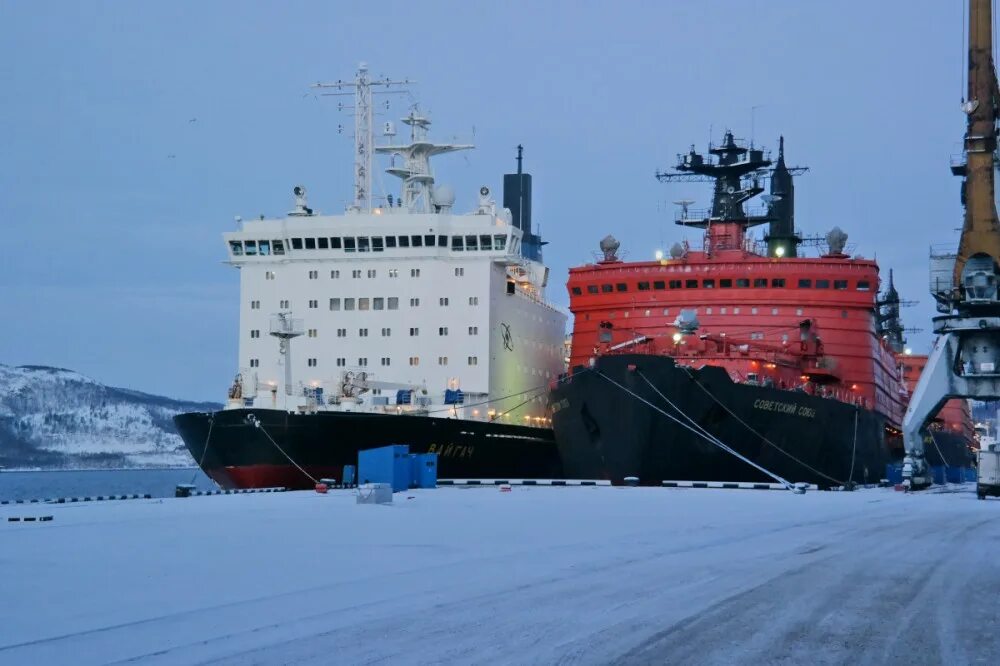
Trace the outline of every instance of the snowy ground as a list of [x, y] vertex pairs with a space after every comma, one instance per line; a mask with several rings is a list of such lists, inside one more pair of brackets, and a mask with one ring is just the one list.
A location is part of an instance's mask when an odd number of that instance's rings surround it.
[[[971, 491], [910, 495], [885, 490], [797, 495], [779, 491], [516, 487], [510, 494], [491, 488], [448, 488], [399, 494], [392, 506], [357, 506], [351, 493], [247, 495], [75, 505], [18, 505], [0, 511], [0, 664], [169, 664], [488, 663], [823, 664], [827, 663], [996, 664], [1000, 650], [1000, 500], [977, 501]], [[54, 514], [51, 523], [7, 523], [6, 516]]]

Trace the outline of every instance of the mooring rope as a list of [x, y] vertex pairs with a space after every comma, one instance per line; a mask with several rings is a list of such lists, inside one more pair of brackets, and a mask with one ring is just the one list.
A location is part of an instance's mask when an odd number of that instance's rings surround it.
[[253, 414], [249, 414], [247, 417], [248, 422], [256, 428], [262, 431], [274, 446], [304, 475], [314, 483], [318, 483], [318, 481], [307, 472], [284, 451], [270, 435], [260, 422], [258, 418]]
[[793, 484], [779, 476], [762, 467], [726, 445], [716, 438], [698, 431], [629, 389], [600, 371], [596, 371], [598, 375], [622, 390], [696, 435], [705, 439], [714, 445], [742, 460], [759, 471], [772, 478], [790, 490], [794, 488]]
[[854, 425], [854, 436], [852, 448], [852, 454], [849, 478], [847, 484], [850, 487], [853, 483], [853, 476], [855, 465], [856, 448], [857, 438], [857, 432], [860, 408], [856, 406]]
[[845, 485], [844, 481], [832, 477], [816, 469], [783, 449], [761, 434], [732, 411], [705, 387], [695, 377], [691, 376], [691, 379], [710, 397], [734, 418], [748, 429], [752, 433], [758, 437], [764, 442], [797, 463], [816, 474], [839, 485]]
[[937, 443], [931, 428], [928, 428], [928, 433], [934, 446], [938, 453], [941, 458], [943, 465], [947, 470], [950, 467], [947, 461]]
[[[214, 415], [210, 414], [209, 417], [209, 422], [210, 426], [206, 438], [202, 454], [198, 463], [198, 468], [204, 473], [203, 464], [208, 449], [209, 443], [214, 425]], [[196, 471], [192, 477], [191, 484], [194, 485], [197, 478], [197, 473]]]

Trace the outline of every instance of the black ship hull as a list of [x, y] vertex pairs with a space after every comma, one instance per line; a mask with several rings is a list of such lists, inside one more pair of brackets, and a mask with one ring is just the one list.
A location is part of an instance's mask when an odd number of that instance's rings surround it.
[[[605, 479], [621, 484], [626, 476], [638, 477], [643, 484], [658, 485], [665, 480], [755, 481], [774, 482], [766, 474], [679, 424], [639, 399], [645, 400], [687, 424], [683, 414], [744, 457], [790, 482], [804, 482], [826, 487], [852, 483], [877, 483], [884, 475], [887, 463], [899, 453], [898, 439], [882, 414], [846, 403], [794, 391], [733, 382], [724, 368], [712, 366], [695, 369], [677, 366], [670, 357], [635, 354], [598, 357], [593, 368], [579, 371], [552, 391], [553, 426], [566, 474], [571, 477]], [[677, 407], [669, 405], [658, 391]]]
[[[357, 412], [322, 412], [302, 414], [270, 409], [233, 409], [210, 413], [188, 413], [175, 416], [174, 422], [191, 455], [205, 473], [225, 488], [283, 487], [302, 489], [313, 486], [309, 476], [342, 479], [344, 465], [357, 465], [359, 451], [394, 444], [408, 444], [411, 453], [438, 453], [438, 475], [443, 478], [561, 478], [562, 472], [558, 452], [550, 429], [496, 423], [421, 416], [376, 414]], [[260, 429], [252, 425], [251, 415], [259, 421]], [[295, 466], [303, 467], [308, 476]]]

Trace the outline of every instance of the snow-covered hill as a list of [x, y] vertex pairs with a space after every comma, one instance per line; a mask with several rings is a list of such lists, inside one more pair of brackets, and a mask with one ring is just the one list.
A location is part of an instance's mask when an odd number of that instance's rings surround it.
[[217, 404], [180, 401], [130, 390], [105, 386], [73, 371], [43, 366], [8, 366], [0, 364], [0, 466], [56, 468], [92, 467], [132, 467], [190, 465], [194, 464], [173, 426], [172, 416], [181, 412], [219, 409]]

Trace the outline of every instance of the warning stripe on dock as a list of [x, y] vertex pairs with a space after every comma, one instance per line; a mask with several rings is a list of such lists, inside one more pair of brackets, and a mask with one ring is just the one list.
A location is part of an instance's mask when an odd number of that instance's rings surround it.
[[531, 479], [439, 479], [437, 483], [440, 486], [488, 486], [511, 485], [536, 486], [610, 486], [611, 482], [607, 480], [575, 480]]
[[230, 489], [223, 490], [199, 491], [191, 491], [189, 496], [204, 496], [227, 495], [239, 494], [262, 493], [269, 493], [284, 492], [288, 489], [284, 487], [271, 487], [267, 488]]
[[[785, 485], [777, 483], [730, 482], [688, 481], [665, 481], [660, 482], [663, 487], [680, 488], [702, 488], [725, 489], [743, 489], [766, 490], [788, 490]], [[793, 484], [808, 490], [817, 490], [818, 486], [811, 484]]]
[[113, 501], [135, 499], [152, 499], [151, 494], [133, 494], [129, 495], [117, 495], [78, 497], [37, 499], [17, 500], [6, 500], [0, 501], [0, 505], [46, 504], [52, 504], [56, 503], [60, 504], [78, 502], [105, 501]]
[[55, 518], [51, 515], [46, 515], [44, 516], [10, 516], [7, 518], [7, 522], [49, 522]]

